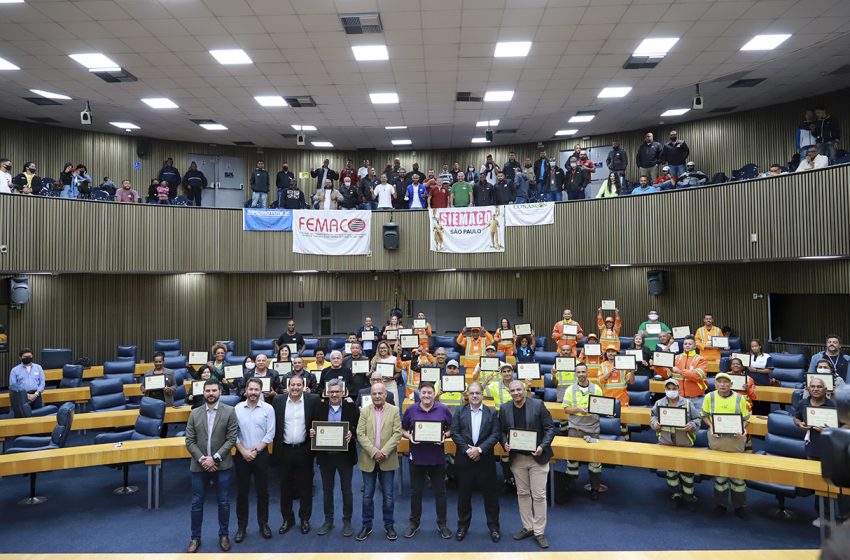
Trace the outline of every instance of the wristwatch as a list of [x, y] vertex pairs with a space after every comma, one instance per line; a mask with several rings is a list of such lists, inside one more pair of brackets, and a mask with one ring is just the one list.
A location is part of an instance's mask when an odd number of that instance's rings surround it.
[[222, 459], [221, 457], [217, 452], [213, 457], [214, 462], [218, 464], [219, 463], [223, 460]]

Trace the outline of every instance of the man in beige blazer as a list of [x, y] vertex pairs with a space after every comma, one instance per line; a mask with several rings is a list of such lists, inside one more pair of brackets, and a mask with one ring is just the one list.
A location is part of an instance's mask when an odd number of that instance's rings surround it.
[[230, 513], [229, 492], [233, 462], [231, 450], [236, 444], [238, 432], [238, 421], [234, 408], [218, 401], [221, 394], [221, 383], [216, 379], [210, 378], [204, 385], [204, 406], [197, 407], [191, 413], [186, 426], [185, 442], [191, 456], [190, 467], [192, 482], [191, 528], [191, 539], [186, 551], [190, 553], [197, 552], [200, 546], [203, 511], [206, 489], [211, 482], [215, 484], [218, 504], [219, 536], [220, 548], [224, 551], [229, 551], [231, 547], [229, 537], [229, 521]]
[[399, 409], [395, 406], [386, 403], [386, 387], [381, 383], [376, 383], [371, 386], [371, 404], [361, 409], [360, 416], [357, 427], [357, 438], [360, 448], [358, 466], [362, 472], [363, 485], [362, 518], [363, 526], [355, 538], [359, 541], [364, 541], [371, 533], [374, 514], [374, 496], [379, 477], [383, 499], [383, 519], [387, 539], [393, 541], [397, 539], [397, 534], [394, 528], [394, 473], [399, 468], [398, 447], [402, 437], [402, 430]]

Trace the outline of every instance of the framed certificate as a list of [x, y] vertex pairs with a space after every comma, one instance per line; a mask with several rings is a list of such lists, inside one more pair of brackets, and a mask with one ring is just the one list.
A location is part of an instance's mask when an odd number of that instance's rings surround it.
[[634, 355], [618, 355], [614, 357], [614, 368], [618, 370], [630, 370], [632, 371], [636, 369], [636, 361]]
[[204, 386], [206, 382], [205, 380], [201, 380], [197, 381], [192, 381], [192, 396], [203, 396], [204, 392]]
[[375, 332], [371, 330], [367, 331], [363, 330], [361, 334], [361, 339], [364, 341], [374, 341], [375, 339]]
[[616, 398], [596, 395], [591, 395], [589, 399], [588, 410], [589, 413], [604, 416], [614, 416]]
[[577, 336], [578, 332], [578, 326], [575, 324], [562, 324], [562, 334], [569, 336]]
[[396, 328], [391, 330], [386, 330], [385, 333], [386, 339], [391, 341], [398, 340], [399, 336], [399, 332]]
[[347, 342], [345, 343], [344, 344], [344, 354], [351, 354], [351, 348], [352, 344], [353, 343]]
[[495, 357], [481, 357], [479, 367], [480, 371], [489, 371], [494, 372], [499, 370], [499, 359]]
[[289, 349], [291, 353], [291, 354], [295, 354], [298, 352], [297, 343], [293, 342], [285, 344]]
[[443, 375], [441, 378], [440, 388], [441, 392], [462, 392], [466, 390], [465, 376], [461, 374], [457, 374], [455, 375]]
[[601, 356], [601, 344], [584, 344], [584, 352], [585, 356]]
[[711, 341], [712, 347], [717, 348], [727, 348], [729, 345], [729, 337], [717, 336], [712, 336]]
[[[337, 380], [341, 387], [343, 397], [346, 393], [346, 388], [345, 383], [346, 382], [341, 379]], [[325, 386], [324, 394], [327, 395], [328, 389], [328, 388], [330, 381], [326, 381]]]
[[821, 379], [823, 382], [827, 391], [834, 391], [834, 379], [832, 374], [806, 373], [806, 384], [809, 385], [812, 379], [817, 378]]
[[743, 367], [750, 367], [751, 359], [751, 355], [743, 353], [732, 353], [731, 358], [735, 358], [739, 359], [742, 363]]
[[208, 352], [189, 352], [188, 363], [190, 365], [205, 365], [208, 361]]
[[562, 372], [575, 371], [576, 359], [572, 357], [555, 357], [555, 367], [556, 371]]
[[653, 365], [660, 367], [670, 368], [674, 367], [675, 363], [675, 354], [671, 352], [666, 352], [654, 351], [653, 354]]
[[806, 422], [807, 426], [834, 428], [838, 428], [839, 424], [838, 420], [837, 409], [833, 408], [806, 406]]
[[399, 328], [398, 331], [399, 336], [412, 335], [414, 334], [414, 329], [410, 328]]
[[601, 308], [604, 310], [616, 310], [616, 301], [614, 300], [602, 300], [601, 304]]
[[311, 439], [311, 451], [348, 451], [348, 445], [346, 438], [349, 428], [348, 422], [336, 422], [312, 421], [312, 427], [315, 431], [315, 435]]
[[672, 334], [674, 339], [681, 339], [691, 334], [691, 328], [688, 326], [682, 326], [678, 327], [673, 327]]
[[532, 330], [531, 325], [526, 323], [522, 324], [518, 324], [514, 325], [514, 329], [517, 336], [530, 335]]
[[657, 335], [662, 332], [662, 328], [661, 324], [657, 323], [647, 323], [646, 328], [646, 334]]
[[416, 329], [426, 329], [426, 327], [427, 323], [425, 319], [414, 319], [413, 322], [413, 328]]
[[440, 378], [440, 369], [441, 368], [437, 367], [426, 366], [421, 368], [420, 373], [420, 382], [438, 383]]
[[352, 374], [369, 374], [369, 361], [364, 359], [359, 360], [352, 360], [351, 364]]
[[684, 428], [687, 424], [687, 410], [684, 408], [665, 406], [658, 406], [659, 422], [662, 427]]
[[371, 395], [362, 395], [361, 398], [361, 408], [369, 407], [372, 403]]
[[514, 335], [513, 336], [513, 331], [509, 329], [502, 329], [504, 330], [500, 330], [500, 339], [503, 340], [512, 340]]
[[481, 317], [465, 317], [465, 327], [469, 329], [476, 328], [481, 328]]
[[267, 392], [271, 391], [271, 378], [269, 377], [262, 377], [258, 379], [260, 379], [262, 386], [262, 392]]
[[738, 435], [743, 433], [743, 422], [741, 414], [726, 414], [716, 413], [712, 415], [712, 423], [714, 433], [720, 435]]
[[145, 390], [160, 390], [165, 388], [165, 375], [152, 375], [144, 378]]
[[414, 438], [417, 443], [442, 443], [443, 439], [443, 434], [442, 423], [438, 421], [414, 421], [413, 434]]
[[409, 335], [401, 335], [401, 344], [402, 348], [407, 349], [413, 349], [419, 347], [419, 339], [418, 335], [413, 334]]
[[517, 363], [517, 377], [522, 380], [536, 380], [541, 378], [540, 364], [531, 362], [532, 363]]
[[283, 361], [281, 362], [273, 362], [270, 368], [280, 374], [284, 375], [289, 374], [292, 370], [292, 362], [288, 361]]
[[512, 451], [523, 451], [534, 452], [538, 446], [537, 443], [537, 432], [535, 431], [516, 429], [511, 429], [509, 433], [509, 444]]
[[243, 377], [243, 369], [241, 365], [237, 365], [224, 366], [224, 375], [225, 379], [238, 379]]
[[390, 379], [394, 377], [395, 373], [395, 364], [387, 362], [378, 362], [376, 364], [375, 371], [381, 375], [384, 378]]
[[624, 354], [634, 356], [636, 361], [642, 361], [643, 359], [643, 350], [639, 349], [630, 349], [624, 351]]
[[747, 375], [743, 375], [729, 374], [729, 375], [732, 380], [731, 389], [734, 391], [747, 391]]

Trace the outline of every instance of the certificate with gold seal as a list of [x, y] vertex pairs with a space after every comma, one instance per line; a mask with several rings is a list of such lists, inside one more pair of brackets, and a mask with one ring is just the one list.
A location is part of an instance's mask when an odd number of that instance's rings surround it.
[[349, 422], [333, 422], [313, 421], [312, 427], [316, 434], [311, 439], [311, 451], [347, 451], [348, 445], [346, 438], [349, 428]]

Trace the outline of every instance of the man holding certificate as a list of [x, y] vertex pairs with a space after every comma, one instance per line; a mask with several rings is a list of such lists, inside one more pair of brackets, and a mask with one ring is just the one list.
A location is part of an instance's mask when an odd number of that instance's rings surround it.
[[485, 355], [485, 348], [493, 343], [493, 336], [484, 328], [482, 338], [482, 329], [480, 326], [480, 318], [475, 318], [471, 317], [467, 320], [474, 319], [478, 319], [479, 326], [469, 328], [465, 326], [461, 332], [457, 337], [456, 342], [465, 351], [461, 357], [461, 365], [468, 369], [473, 368], [478, 362], [480, 357]]
[[835, 401], [826, 397], [827, 393], [826, 386], [822, 378], [811, 376], [809, 380], [808, 391], [810, 396], [801, 400], [796, 409], [795, 423], [805, 434], [805, 444], [806, 454], [809, 459], [820, 460], [821, 456], [820, 447], [820, 435], [825, 428], [838, 428], [838, 421]]
[[[727, 452], [744, 452], [747, 434], [746, 429], [750, 414], [746, 399], [741, 395], [732, 391], [732, 378], [726, 373], [719, 373], [714, 377], [717, 390], [706, 395], [702, 405], [702, 413], [709, 426], [709, 449]], [[715, 512], [721, 514], [727, 512], [727, 503], [731, 494], [731, 501], [736, 515], [741, 518], [746, 518], [746, 484], [744, 479], [721, 477], [714, 477]]]
[[380, 331], [374, 326], [372, 317], [367, 316], [364, 320], [364, 324], [357, 330], [357, 337], [361, 344], [363, 353], [370, 359], [376, 354], [376, 345], [380, 337]]
[[[674, 379], [668, 379], [665, 383], [665, 396], [656, 402], [651, 409], [650, 426], [657, 434], [659, 444], [664, 445], [682, 447], [693, 447], [700, 424], [701, 412], [687, 399], [679, 395], [679, 382]], [[678, 504], [686, 504], [695, 503], [697, 499], [694, 493], [694, 474], [667, 470], [666, 475], [667, 485], [672, 494], [671, 498]]]
[[601, 367], [601, 363], [604, 359], [597, 333], [588, 333], [586, 342], [578, 357], [578, 361], [587, 365], [589, 377], [593, 377], [598, 378]]
[[553, 455], [551, 444], [555, 435], [555, 427], [550, 413], [541, 400], [527, 398], [525, 385], [520, 380], [513, 380], [509, 385], [512, 401], [501, 405], [499, 414], [503, 448], [509, 452], [511, 467], [516, 482], [517, 494], [522, 529], [513, 536], [514, 540], [521, 540], [533, 536], [541, 548], [548, 548], [549, 544], [545, 534], [547, 515], [546, 490], [549, 468], [549, 461]]
[[599, 330], [599, 340], [604, 349], [605, 348], [613, 345], [618, 353], [620, 349], [620, 342], [619, 338], [621, 329], [621, 318], [618, 309], [614, 309], [615, 313], [614, 316], [605, 316], [603, 319], [603, 308], [599, 307], [597, 315], [597, 326]]
[[405, 538], [411, 538], [419, 531], [422, 508], [422, 495], [428, 479], [435, 495], [438, 532], [443, 539], [451, 538], [452, 533], [447, 524], [447, 508], [445, 478], [446, 474], [446, 459], [443, 442], [449, 436], [452, 419], [451, 412], [447, 406], [435, 400], [436, 392], [433, 384], [424, 382], [419, 385], [419, 402], [407, 408], [402, 418], [403, 437], [410, 441], [410, 457], [409, 464], [411, 489], [410, 498], [410, 513], [409, 524], [404, 533]]
[[[344, 399], [349, 392], [349, 389], [353, 387], [353, 378], [351, 370], [343, 366], [343, 354], [339, 350], [335, 350], [330, 353], [330, 359], [331, 365], [322, 371], [319, 380], [319, 390], [323, 397], [327, 382], [333, 379], [337, 379], [343, 382], [345, 388]], [[349, 396], [346, 400], [353, 401]]]
[[[601, 397], [603, 393], [602, 389], [589, 381], [587, 365], [580, 363], [575, 368], [576, 382], [566, 390], [563, 399], [563, 407], [568, 417], [567, 436], [577, 438], [598, 438], [601, 427], [598, 414], [591, 412], [591, 397]], [[588, 464], [592, 500], [598, 500], [601, 488], [602, 464], [597, 462]], [[569, 492], [574, 489], [579, 475], [580, 462], [568, 460], [566, 472], [569, 480], [565, 491]]]
[[605, 360], [602, 364], [598, 380], [604, 396], [618, 399], [622, 406], [629, 406], [628, 384], [634, 383], [634, 370], [636, 366], [636, 361], [633, 355], [620, 356], [617, 349], [609, 343], [605, 350]]
[[660, 320], [659, 315], [657, 310], [652, 309], [648, 311], [647, 319], [638, 328], [638, 333], [642, 334], [644, 338], [644, 344], [649, 351], [654, 351], [660, 339], [660, 334], [663, 332], [672, 333], [670, 327]]
[[562, 319], [554, 324], [551, 333], [551, 339], [555, 342], [557, 349], [566, 343], [572, 348], [576, 348], [578, 343], [584, 339], [584, 333], [581, 325], [572, 319], [573, 315], [571, 309], [564, 309], [562, 315]]
[[702, 401], [707, 385], [706, 380], [707, 362], [695, 351], [696, 345], [694, 337], [688, 336], [683, 341], [683, 352], [675, 357], [673, 367], [654, 366], [656, 373], [664, 378], [673, 378], [679, 381], [681, 395], [692, 401], [698, 410], [702, 410]]
[[728, 337], [726, 341], [727, 346], [717, 346], [713, 338], [718, 337], [723, 338], [721, 329], [714, 324], [713, 314], [706, 314], [703, 319], [704, 323], [703, 327], [698, 328], [695, 334], [696, 345], [701, 355], [707, 362], [707, 372], [715, 372], [719, 371], [719, 364], [721, 356], [721, 350], [729, 350], [728, 345]]

